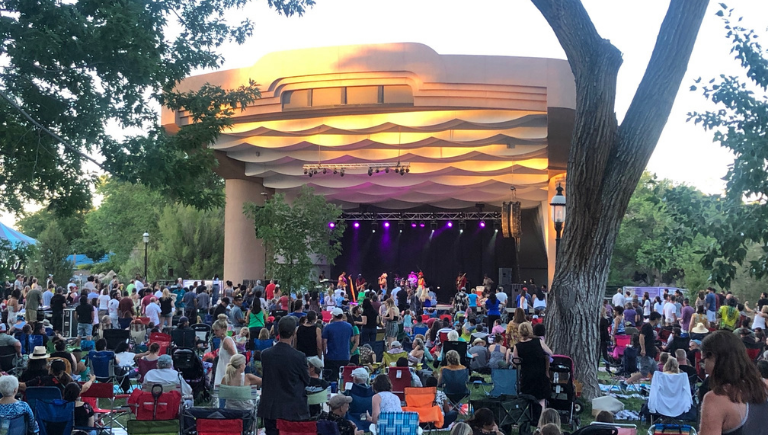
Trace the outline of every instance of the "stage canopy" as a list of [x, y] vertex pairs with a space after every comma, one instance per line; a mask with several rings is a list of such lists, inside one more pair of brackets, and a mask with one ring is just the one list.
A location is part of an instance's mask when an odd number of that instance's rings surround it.
[[34, 245], [38, 242], [36, 240], [17, 231], [1, 223], [0, 224], [0, 239], [8, 241], [11, 245], [15, 246], [18, 244], [27, 244]]

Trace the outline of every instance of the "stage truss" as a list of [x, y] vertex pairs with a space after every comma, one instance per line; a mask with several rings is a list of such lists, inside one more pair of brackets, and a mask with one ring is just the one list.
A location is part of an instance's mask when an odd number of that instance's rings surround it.
[[464, 220], [479, 221], [489, 221], [487, 222], [499, 221], [502, 217], [501, 212], [399, 212], [380, 212], [376, 213], [364, 212], [346, 212], [341, 215], [341, 220], [350, 221], [460, 221]]

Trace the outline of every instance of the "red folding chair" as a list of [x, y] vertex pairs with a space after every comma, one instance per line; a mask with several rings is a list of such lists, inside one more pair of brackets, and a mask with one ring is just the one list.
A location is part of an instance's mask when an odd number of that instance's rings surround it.
[[747, 348], [746, 351], [748, 356], [750, 360], [754, 361], [758, 361], [757, 360], [760, 355], [760, 349]]
[[702, 359], [701, 352], [696, 352], [695, 355], [695, 367], [697, 371], [697, 374], [701, 380], [706, 379], [706, 373], [704, 368], [701, 362]]
[[439, 335], [439, 342], [442, 343], [448, 341], [448, 332], [440, 332]]
[[389, 367], [387, 371], [388, 376], [392, 384], [392, 393], [398, 396], [402, 402], [405, 400], [405, 388], [411, 387], [411, 375], [408, 367]]
[[340, 376], [341, 382], [338, 386], [339, 391], [344, 391], [347, 383], [353, 383], [352, 372], [353, 371], [358, 368], [360, 368], [363, 366], [351, 366], [342, 366], [340, 369]]
[[440, 320], [444, 321], [448, 320], [447, 321], [452, 323], [453, 321], [453, 319], [451, 315], [449, 314], [444, 314], [440, 316]]
[[277, 422], [277, 428], [280, 435], [317, 435], [317, 421], [289, 421], [278, 419]]
[[168, 348], [171, 346], [172, 338], [170, 335], [157, 332], [155, 332], [150, 334], [149, 344], [157, 343], [160, 345], [160, 349], [159, 354], [164, 355], [162, 354], [167, 354]]
[[196, 422], [197, 435], [222, 435], [239, 434], [243, 432], [243, 420], [237, 419], [197, 419]]
[[[81, 398], [93, 408], [94, 413], [99, 414], [99, 421], [102, 427], [112, 427], [116, 425], [124, 429], [126, 428], [117, 419], [120, 415], [128, 413], [128, 410], [124, 408], [115, 408], [114, 404], [116, 397], [114, 393], [114, 384], [109, 381], [104, 383], [92, 383], [90, 387], [85, 391], [81, 393]], [[98, 399], [105, 399], [109, 401], [109, 409], [102, 409], [98, 407]], [[104, 418], [109, 416], [109, 423], [105, 425]]]
[[331, 312], [324, 310], [322, 312], [322, 319], [324, 323], [328, 323], [332, 320], [332, 316]]
[[146, 326], [147, 325], [150, 323], [150, 318], [148, 317], [138, 317], [137, 321], [138, 320]]

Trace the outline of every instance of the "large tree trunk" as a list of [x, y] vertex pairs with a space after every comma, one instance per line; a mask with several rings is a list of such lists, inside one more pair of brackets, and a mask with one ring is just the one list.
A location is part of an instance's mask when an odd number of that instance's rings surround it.
[[614, 110], [617, 75], [622, 62], [620, 51], [598, 34], [580, 0], [532, 0], [553, 29], [567, 56], [576, 80], [576, 104], [575, 123], [567, 171], [567, 215], [548, 308], [547, 325], [549, 344], [556, 353], [570, 356], [575, 362], [577, 379], [584, 385], [583, 395], [588, 399], [601, 395], [597, 381], [599, 335], [598, 330], [599, 312], [616, 237], [630, 198], [651, 155], [665, 124], [686, 69], [697, 34], [708, 4], [708, 0], [672, 0], [660, 30], [650, 62], [622, 124], [618, 125]]

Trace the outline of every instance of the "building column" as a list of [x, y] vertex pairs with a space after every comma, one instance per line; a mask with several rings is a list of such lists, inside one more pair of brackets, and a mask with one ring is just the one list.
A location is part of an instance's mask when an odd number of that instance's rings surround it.
[[224, 229], [224, 280], [230, 280], [234, 284], [241, 283], [245, 280], [265, 279], [265, 249], [260, 240], [256, 238], [254, 225], [253, 221], [247, 218], [243, 212], [243, 206], [247, 203], [263, 204], [268, 196], [261, 193], [267, 193], [263, 186], [261, 179], [246, 180], [240, 179], [227, 179], [225, 189], [226, 199]]

